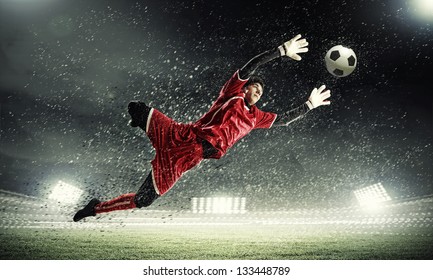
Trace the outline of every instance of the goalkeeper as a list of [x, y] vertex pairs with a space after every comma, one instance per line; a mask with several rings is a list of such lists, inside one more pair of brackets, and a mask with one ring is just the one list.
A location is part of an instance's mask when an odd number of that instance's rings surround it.
[[144, 130], [156, 151], [155, 157], [151, 163], [152, 169], [145, 180], [136, 193], [128, 193], [104, 202], [94, 198], [83, 208], [78, 211], [72, 219], [76, 222], [86, 217], [106, 212], [145, 207], [149, 206], [157, 199], [171, 189], [184, 173], [196, 166], [204, 159], [219, 159], [238, 141], [255, 129], [261, 128], [266, 129], [276, 126], [285, 126], [302, 117], [311, 110], [322, 105], [329, 105], [330, 90], [326, 90], [324, 85], [313, 89], [307, 101], [299, 106], [281, 114], [261, 111], [256, 105], [264, 93], [264, 83], [261, 78], [253, 75], [256, 68], [279, 57], [287, 57], [296, 61], [302, 60], [300, 54], [308, 51], [308, 42], [298, 35], [276, 48], [271, 49], [256, 56], [234, 73], [221, 89], [218, 97], [209, 110], [195, 123], [185, 124], [176, 122], [156, 109], [148, 106], [143, 102], [129, 102], [128, 111], [131, 117], [130, 125]]

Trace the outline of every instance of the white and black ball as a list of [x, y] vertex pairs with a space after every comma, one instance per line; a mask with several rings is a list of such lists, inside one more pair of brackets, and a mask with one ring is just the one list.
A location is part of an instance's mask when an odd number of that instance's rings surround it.
[[351, 49], [347, 47], [341, 45], [337, 45], [328, 50], [325, 57], [325, 62], [328, 72], [337, 77], [343, 77], [347, 76], [352, 73], [355, 69], [357, 64], [357, 58], [355, 52]]

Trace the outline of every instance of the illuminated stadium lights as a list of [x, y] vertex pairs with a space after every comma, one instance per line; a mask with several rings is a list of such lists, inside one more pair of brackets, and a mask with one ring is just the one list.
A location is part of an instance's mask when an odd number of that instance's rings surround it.
[[429, 22], [433, 22], [433, 1], [431, 0], [411, 0], [407, 3], [409, 4], [409, 8], [411, 11], [418, 19]]
[[62, 181], [58, 181], [58, 182], [54, 187], [51, 193], [48, 198], [51, 199], [56, 200], [62, 203], [69, 204], [73, 204], [77, 203], [83, 192], [82, 190], [72, 185], [66, 183]]
[[361, 207], [362, 207], [369, 210], [374, 210], [380, 207], [383, 202], [390, 201], [391, 199], [384, 188], [381, 183], [379, 183], [354, 191], [355, 196], [357, 199]]
[[191, 203], [191, 209], [193, 213], [197, 213], [228, 214], [246, 213], [246, 198], [244, 197], [200, 197], [193, 197]]

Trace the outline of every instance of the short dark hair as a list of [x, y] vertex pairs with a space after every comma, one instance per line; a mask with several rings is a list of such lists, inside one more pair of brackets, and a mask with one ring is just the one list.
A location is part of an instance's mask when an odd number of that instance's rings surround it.
[[261, 77], [257, 76], [251, 76], [248, 80], [244, 87], [246, 87], [252, 84], [257, 83], [261, 85], [263, 89], [264, 87], [264, 81]]

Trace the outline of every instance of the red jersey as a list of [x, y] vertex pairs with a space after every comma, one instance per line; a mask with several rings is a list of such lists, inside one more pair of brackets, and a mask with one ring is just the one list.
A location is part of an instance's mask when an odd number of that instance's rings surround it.
[[241, 91], [248, 80], [243, 80], [239, 78], [239, 69], [233, 75], [225, 84], [221, 90], [219, 96], [207, 113], [200, 118], [197, 122], [193, 124], [193, 128], [196, 134], [201, 138], [206, 140], [214, 146], [219, 151], [211, 157], [214, 158], [221, 158], [227, 151], [231, 147], [238, 141], [245, 136], [252, 130], [258, 128], [270, 128], [277, 117], [275, 113], [264, 112], [260, 110], [254, 105], [247, 107], [244, 99], [246, 95]]

